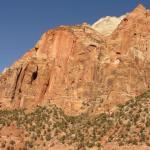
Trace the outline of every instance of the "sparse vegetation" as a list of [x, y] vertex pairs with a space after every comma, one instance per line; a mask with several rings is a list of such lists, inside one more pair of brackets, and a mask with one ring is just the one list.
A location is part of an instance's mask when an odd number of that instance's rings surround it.
[[[111, 114], [103, 113], [93, 117], [85, 113], [78, 116], [69, 116], [65, 115], [63, 111], [54, 105], [45, 106], [41, 107], [37, 107], [34, 112], [28, 113], [24, 109], [6, 110], [0, 110], [0, 130], [4, 127], [12, 125], [16, 125], [16, 127], [24, 130], [26, 134], [25, 135], [25, 139], [24, 146], [20, 150], [30, 149], [38, 145], [38, 141], [42, 142], [45, 147], [47, 145], [45, 144], [55, 138], [62, 143], [70, 144], [74, 145], [78, 149], [83, 149], [94, 147], [101, 147], [101, 141], [105, 135], [109, 138], [107, 142], [117, 142], [120, 146], [128, 144], [133, 145], [137, 145], [144, 144], [150, 147], [150, 137], [149, 139], [150, 133], [150, 91], [149, 91], [129, 101], [123, 105], [119, 105], [117, 111]], [[4, 141], [0, 142], [1, 147], [6, 147], [10, 150], [14, 149], [16, 143], [14, 139], [8, 142]]]

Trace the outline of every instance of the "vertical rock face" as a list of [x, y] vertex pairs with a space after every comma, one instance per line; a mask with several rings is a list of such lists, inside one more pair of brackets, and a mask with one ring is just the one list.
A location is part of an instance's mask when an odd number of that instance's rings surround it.
[[[44, 104], [48, 102], [54, 103], [64, 108], [68, 111], [74, 112], [80, 108], [82, 103], [83, 97], [86, 91], [82, 88], [93, 80], [93, 69], [96, 59], [98, 51], [96, 47], [99, 41], [103, 41], [99, 35], [94, 31], [88, 27], [82, 26], [75, 26], [73, 27], [61, 27], [53, 30], [49, 30], [48, 32], [44, 34], [40, 40], [33, 49], [28, 52], [18, 61], [9, 69], [1, 77], [1, 82], [0, 86], [3, 90], [1, 91], [0, 96], [2, 100], [2, 106], [13, 107], [11, 106], [20, 107], [30, 107], [34, 106], [38, 104]], [[13, 82], [10, 81], [13, 80]]]
[[84, 111], [95, 112], [110, 110], [114, 108], [116, 104], [122, 103], [143, 92], [149, 88], [150, 84], [150, 40], [150, 11], [145, 9], [143, 6], [139, 5], [135, 10], [127, 15], [121, 22], [113, 33], [107, 37], [104, 37], [96, 31], [86, 25], [76, 26], [63, 26], [49, 31], [44, 34], [34, 48], [29, 51], [19, 60], [15, 63], [0, 76], [0, 104], [2, 108], [7, 107], [11, 108], [18, 107], [23, 107], [32, 108], [37, 105], [44, 105], [48, 103], [53, 103], [62, 108], [67, 114], [77, 114]]

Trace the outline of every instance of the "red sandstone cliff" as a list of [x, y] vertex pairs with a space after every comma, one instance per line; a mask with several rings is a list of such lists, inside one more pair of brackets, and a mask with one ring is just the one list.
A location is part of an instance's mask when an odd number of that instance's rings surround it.
[[43, 35], [34, 48], [29, 51], [19, 60], [0, 76], [0, 103], [1, 107], [23, 107], [32, 108], [37, 105], [41, 105], [49, 103], [53, 103], [62, 108], [66, 113], [73, 114], [77, 114], [84, 111], [97, 112], [114, 109], [116, 104], [122, 103], [130, 99], [135, 96], [140, 94], [148, 89], [150, 85], [150, 37], [150, 11], [145, 9], [142, 5], [140, 5], [125, 17], [117, 28], [110, 36], [106, 37], [103, 36], [99, 33], [86, 25], [76, 26], [64, 26], [50, 30], [43, 34]]

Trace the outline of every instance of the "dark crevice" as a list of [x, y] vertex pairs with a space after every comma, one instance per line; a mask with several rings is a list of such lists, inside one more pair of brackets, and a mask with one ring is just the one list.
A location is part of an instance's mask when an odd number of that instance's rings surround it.
[[37, 52], [39, 48], [37, 47], [35, 47], [35, 51]]
[[97, 46], [93, 44], [88, 45], [91, 47], [95, 47], [96, 49]]
[[121, 53], [120, 52], [116, 52], [116, 54], [120, 55]]
[[32, 73], [32, 81], [36, 80], [38, 73], [37, 71], [36, 71]]
[[126, 18], [122, 19], [126, 22], [129, 20]]
[[37, 66], [37, 70], [32, 73], [31, 80], [31, 85], [32, 83], [32, 82], [36, 80], [38, 76], [38, 68]]

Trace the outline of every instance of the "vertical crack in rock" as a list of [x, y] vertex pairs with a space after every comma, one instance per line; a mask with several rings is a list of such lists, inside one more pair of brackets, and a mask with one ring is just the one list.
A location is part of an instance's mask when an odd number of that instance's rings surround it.
[[20, 76], [22, 71], [22, 67], [21, 67], [17, 76], [16, 83], [15, 81], [15, 86], [13, 91], [11, 99], [12, 99], [12, 102], [14, 100], [15, 96], [18, 83], [19, 79]]
[[19, 83], [18, 88], [19, 89], [19, 93], [21, 93], [22, 82], [23, 82], [25, 74], [29, 64], [27, 64], [22, 70], [20, 77], [20, 82], [17, 83]]
[[39, 99], [40, 102], [42, 98], [43, 99], [45, 97], [50, 84], [50, 74], [51, 74], [49, 65], [47, 65], [46, 71], [48, 71], [47, 75], [49, 76], [47, 77], [45, 82], [42, 88], [41, 93]]
[[45, 96], [49, 86], [50, 80], [50, 76], [48, 76], [48, 79], [46, 85], [45, 83], [45, 88], [43, 92], [43, 98]]

